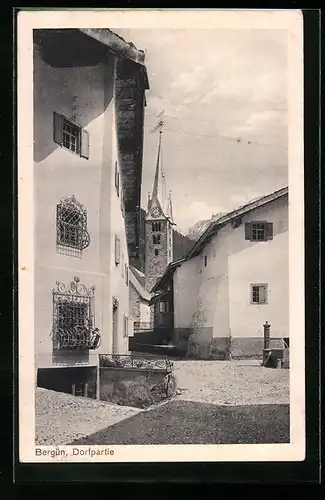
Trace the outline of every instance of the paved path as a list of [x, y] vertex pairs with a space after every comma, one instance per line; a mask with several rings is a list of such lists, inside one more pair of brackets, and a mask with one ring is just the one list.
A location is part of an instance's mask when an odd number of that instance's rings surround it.
[[243, 443], [247, 444], [284, 443], [289, 442], [289, 405], [253, 405], [226, 407], [203, 403], [186, 401], [172, 401], [151, 410], [143, 412], [82, 439], [77, 440], [69, 444], [84, 445], [135, 444], [237, 444]]

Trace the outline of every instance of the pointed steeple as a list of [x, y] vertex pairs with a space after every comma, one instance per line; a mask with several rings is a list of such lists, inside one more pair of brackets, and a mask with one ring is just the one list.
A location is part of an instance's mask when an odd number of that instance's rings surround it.
[[[171, 218], [171, 201], [170, 196], [167, 195], [166, 185], [164, 172], [162, 166], [162, 130], [163, 122], [161, 119], [158, 124], [159, 128], [159, 138], [156, 165], [155, 175], [153, 185], [152, 194], [148, 199], [148, 210], [147, 219], [152, 218], [151, 210], [155, 207], [159, 207], [158, 208], [161, 213], [160, 216], [167, 218]], [[153, 217], [153, 218], [157, 218], [157, 215]]]

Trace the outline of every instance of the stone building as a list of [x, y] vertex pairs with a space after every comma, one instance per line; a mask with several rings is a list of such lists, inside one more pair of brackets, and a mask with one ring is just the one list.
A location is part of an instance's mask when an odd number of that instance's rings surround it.
[[271, 325], [271, 347], [282, 347], [284, 343], [289, 346], [289, 316], [288, 223], [288, 188], [284, 188], [251, 202], [213, 221], [191, 248], [185, 258], [170, 263], [152, 291], [154, 295], [151, 301], [155, 309], [155, 328], [180, 351], [201, 358], [212, 358], [227, 359], [231, 357], [244, 357], [261, 356], [263, 349], [263, 326], [266, 321]]
[[71, 391], [71, 387], [81, 390], [87, 380], [90, 395], [94, 390], [93, 378], [100, 353], [128, 353], [128, 336], [132, 331], [129, 308], [129, 261], [138, 256], [145, 92], [149, 88], [145, 64], [145, 53], [107, 29], [34, 29], [34, 112], [35, 272], [35, 359], [39, 384]]

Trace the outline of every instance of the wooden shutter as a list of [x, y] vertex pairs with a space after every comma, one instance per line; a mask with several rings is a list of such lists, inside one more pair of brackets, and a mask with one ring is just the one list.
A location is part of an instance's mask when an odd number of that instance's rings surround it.
[[115, 240], [115, 263], [118, 264], [120, 263], [120, 241], [118, 237], [116, 237]]
[[62, 146], [63, 140], [63, 116], [55, 112], [54, 111], [53, 118], [53, 138], [54, 142], [55, 142], [61, 146]]
[[89, 159], [89, 134], [87, 130], [81, 129], [81, 141], [80, 152], [80, 156], [84, 158]]
[[252, 238], [252, 223], [245, 223], [245, 240], [250, 240], [251, 242]]
[[267, 285], [260, 285], [259, 288], [259, 303], [264, 304], [267, 302]]
[[272, 240], [273, 238], [273, 223], [266, 223], [266, 239], [268, 240]]

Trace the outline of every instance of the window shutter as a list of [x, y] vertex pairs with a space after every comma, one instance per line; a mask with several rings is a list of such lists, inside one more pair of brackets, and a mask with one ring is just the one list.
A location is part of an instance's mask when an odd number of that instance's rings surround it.
[[252, 240], [252, 223], [245, 223], [245, 240]]
[[263, 303], [262, 304], [266, 303], [267, 297], [267, 287], [265, 285], [261, 285], [259, 288], [259, 303]]
[[89, 159], [89, 134], [87, 130], [81, 129], [81, 143], [80, 156], [84, 158]]
[[266, 223], [266, 239], [268, 240], [272, 240], [273, 238], [273, 223]]
[[54, 112], [53, 119], [53, 141], [62, 146], [63, 140], [63, 119], [62, 115], [58, 114], [59, 113]]
[[118, 264], [120, 263], [120, 241], [118, 237], [116, 237], [115, 240], [115, 263]]

